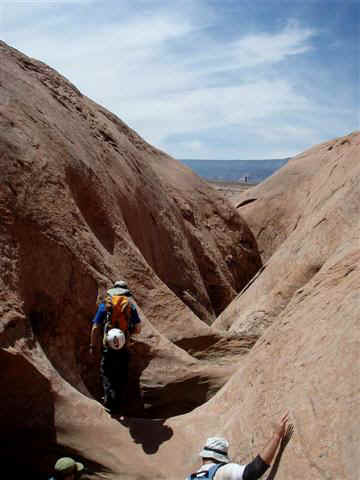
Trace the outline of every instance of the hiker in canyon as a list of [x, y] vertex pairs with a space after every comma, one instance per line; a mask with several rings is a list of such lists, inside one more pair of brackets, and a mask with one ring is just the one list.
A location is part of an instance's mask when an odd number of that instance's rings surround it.
[[90, 354], [93, 354], [98, 342], [99, 333], [103, 332], [102, 351], [100, 369], [100, 373], [102, 381], [104, 394], [104, 406], [109, 413], [116, 414], [122, 414], [126, 398], [126, 389], [128, 381], [128, 369], [130, 356], [129, 351], [129, 340], [131, 335], [140, 333], [141, 327], [141, 322], [135, 305], [132, 299], [132, 295], [127, 285], [122, 279], [114, 283], [113, 287], [107, 291], [105, 299], [99, 306], [92, 322], [92, 327], [90, 335]]
[[225, 480], [256, 480], [262, 476], [269, 467], [274, 457], [280, 443], [285, 434], [288, 420], [288, 414], [285, 414], [279, 423], [275, 423], [273, 435], [265, 447], [250, 463], [243, 465], [231, 462], [228, 456], [229, 443], [225, 438], [219, 437], [212, 437], [208, 438], [205, 445], [199, 455], [202, 459], [202, 465], [198, 471], [190, 475], [186, 480], [204, 479]]

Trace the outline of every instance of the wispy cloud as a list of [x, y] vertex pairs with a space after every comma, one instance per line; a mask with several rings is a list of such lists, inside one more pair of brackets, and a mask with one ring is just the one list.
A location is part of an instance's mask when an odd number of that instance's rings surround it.
[[248, 35], [236, 41], [233, 46], [234, 54], [242, 67], [253, 67], [260, 64], [271, 63], [271, 64], [286, 60], [290, 56], [302, 54], [307, 52], [313, 48], [310, 42], [316, 34], [316, 30], [307, 28], [303, 28], [296, 22], [291, 21], [284, 29], [273, 34], [265, 33], [261, 33]]
[[[290, 17], [269, 29], [254, 23], [252, 29], [243, 22], [229, 34], [224, 34], [224, 17], [216, 16], [218, 6], [203, 0], [194, 3], [186, 0], [173, 2], [136, 0], [132, 3], [110, 1], [105, 4], [90, 0], [65, 0], [33, 2], [29, 0], [13, 6], [6, 4], [2, 25], [4, 40], [28, 54], [44, 61], [67, 77], [86, 94], [119, 115], [149, 141], [176, 156], [187, 156], [183, 148], [189, 148], [197, 157], [229, 155], [240, 159], [243, 151], [245, 156], [257, 157], [267, 149], [269, 157], [287, 149], [290, 155], [337, 128], [328, 120], [324, 129], [324, 103], [320, 99], [321, 86], [317, 87], [313, 80], [319, 74], [304, 62], [298, 66], [296, 61], [319, 54], [317, 41], [324, 29]], [[336, 104], [333, 112], [350, 124], [354, 114], [351, 106]], [[244, 135], [254, 138], [254, 145], [244, 148]], [[228, 147], [221, 147], [221, 137]]]

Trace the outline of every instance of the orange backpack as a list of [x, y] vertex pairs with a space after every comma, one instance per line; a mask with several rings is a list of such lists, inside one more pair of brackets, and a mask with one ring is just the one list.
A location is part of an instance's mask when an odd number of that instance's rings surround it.
[[106, 310], [110, 313], [109, 317], [110, 323], [109, 328], [118, 328], [122, 330], [127, 335], [129, 328], [129, 323], [131, 312], [131, 306], [128, 297], [121, 295], [111, 295], [108, 293], [105, 299], [105, 304]]

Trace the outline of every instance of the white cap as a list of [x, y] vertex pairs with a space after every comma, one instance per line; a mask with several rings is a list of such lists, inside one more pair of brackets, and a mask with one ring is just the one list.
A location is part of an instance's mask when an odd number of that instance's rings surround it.
[[220, 437], [211, 437], [207, 439], [207, 440], [205, 445], [199, 455], [199, 456], [203, 458], [214, 459], [220, 462], [228, 463], [230, 460], [228, 456], [228, 451], [229, 445], [228, 441], [224, 438]]

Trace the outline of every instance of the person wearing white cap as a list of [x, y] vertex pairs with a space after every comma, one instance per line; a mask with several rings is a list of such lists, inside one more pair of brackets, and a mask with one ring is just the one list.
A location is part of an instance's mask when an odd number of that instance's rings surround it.
[[118, 279], [106, 293], [105, 299], [99, 306], [92, 322], [92, 327], [90, 335], [90, 354], [92, 354], [96, 345], [98, 336], [98, 332], [103, 332], [103, 340], [100, 370], [104, 393], [104, 406], [107, 411], [113, 414], [121, 414], [124, 408], [126, 392], [128, 380], [128, 368], [130, 356], [128, 347], [129, 343], [129, 339], [132, 334], [140, 333], [141, 329], [141, 322], [131, 293], [125, 281]]
[[224, 437], [209, 437], [199, 455], [202, 459], [202, 465], [198, 471], [187, 477], [187, 480], [203, 479], [206, 480], [256, 480], [262, 476], [269, 467], [274, 457], [280, 443], [285, 434], [288, 417], [288, 413], [275, 425], [273, 436], [261, 453], [254, 458], [250, 463], [243, 465], [231, 462], [228, 455], [229, 443]]

